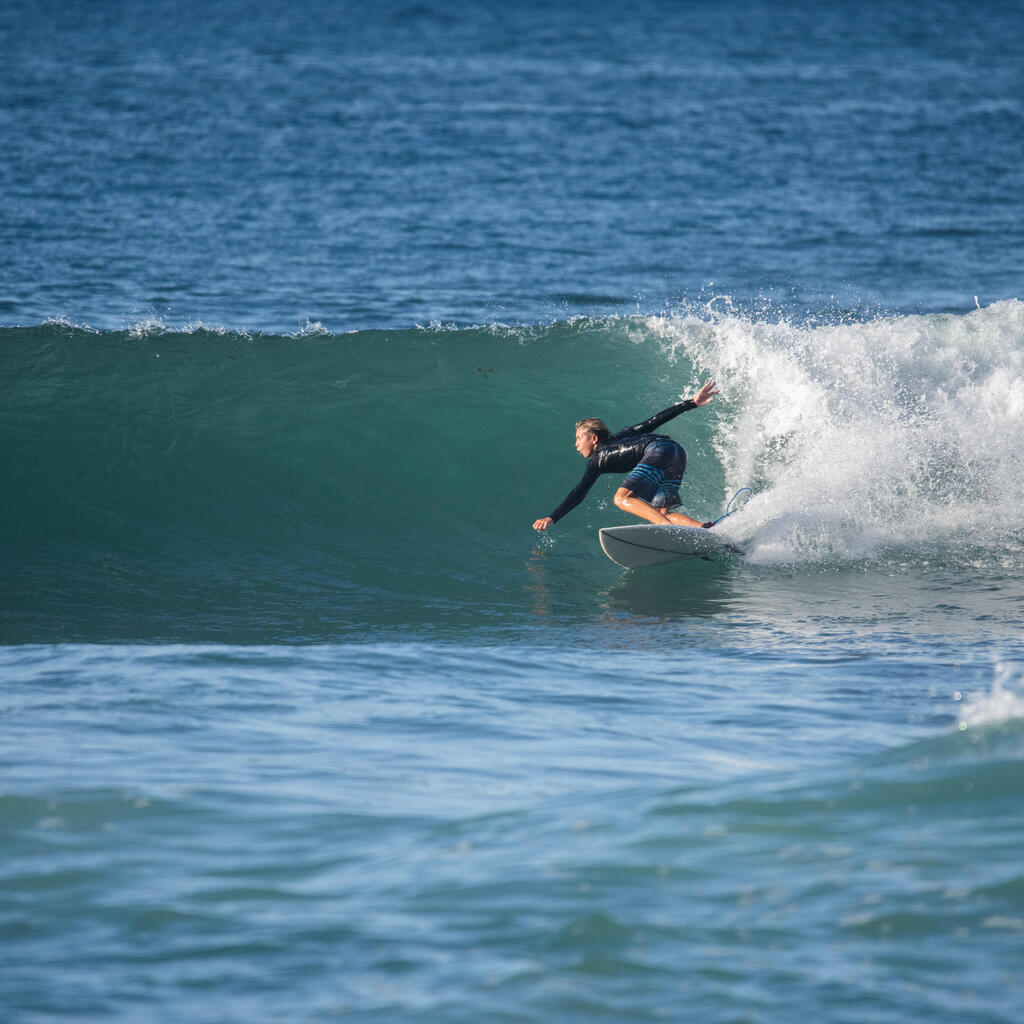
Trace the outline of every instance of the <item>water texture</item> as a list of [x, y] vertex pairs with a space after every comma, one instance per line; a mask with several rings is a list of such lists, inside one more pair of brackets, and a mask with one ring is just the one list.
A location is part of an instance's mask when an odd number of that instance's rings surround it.
[[[269, 1021], [793, 1024], [1018, 1024], [1024, 1014], [1024, 484], [1023, 11], [1019, 4], [726, 4], [254, 3], [9, 3], [0, 12], [0, 856], [0, 1017], [16, 1023]], [[744, 554], [627, 572], [603, 557], [596, 530], [623, 521], [609, 476], [546, 535], [533, 532], [581, 476], [573, 422], [598, 415], [616, 430], [690, 395], [713, 377], [722, 394], [662, 428], [688, 449], [683, 508], [712, 519], [742, 485], [755, 496], [719, 528]]]
[[335, 332], [430, 323], [534, 322], [582, 314], [657, 312], [679, 300], [723, 293], [748, 306], [766, 300], [784, 308], [958, 311], [1021, 295], [1024, 73], [1020, 3], [884, 3], [799, 5], [783, 2], [580, 4], [407, 3], [143, 2], [78, 3], [10, 0], [0, 21], [0, 122], [6, 147], [0, 173], [1, 319], [34, 325], [56, 315], [109, 330], [147, 318], [288, 333], [319, 321]]

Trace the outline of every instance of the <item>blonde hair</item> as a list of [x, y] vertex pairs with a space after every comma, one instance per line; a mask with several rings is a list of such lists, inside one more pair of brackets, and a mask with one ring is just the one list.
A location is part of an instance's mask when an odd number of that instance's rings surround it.
[[603, 421], [597, 418], [587, 418], [577, 422], [575, 428], [577, 432], [583, 430], [589, 433], [596, 434], [600, 441], [610, 436], [610, 431]]

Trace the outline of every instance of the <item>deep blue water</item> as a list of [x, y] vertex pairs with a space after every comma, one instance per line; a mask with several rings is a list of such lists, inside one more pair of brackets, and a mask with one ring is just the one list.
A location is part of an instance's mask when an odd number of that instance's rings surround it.
[[31, 324], [60, 315], [104, 329], [149, 318], [291, 332], [311, 318], [335, 331], [429, 323], [533, 322], [583, 313], [646, 312], [720, 293], [747, 307], [959, 311], [1019, 295], [1024, 183], [1020, 4], [884, 3], [569, 4], [411, 3], [13, 3], [0, 21], [1, 128], [5, 141], [0, 218], [1, 315], [5, 323]]
[[[10, 2], [0, 17], [0, 1017], [15, 1022], [404, 1021], [1017, 1024], [1024, 1014], [1024, 486], [1024, 7], [1018, 3], [695, 4]], [[621, 520], [609, 477], [544, 537], [529, 529], [580, 477], [571, 424], [596, 414], [616, 428], [642, 419], [715, 377], [722, 395], [664, 428], [688, 448], [684, 508], [710, 519], [743, 484], [756, 493], [722, 528], [745, 555], [626, 573], [599, 552], [596, 529]]]

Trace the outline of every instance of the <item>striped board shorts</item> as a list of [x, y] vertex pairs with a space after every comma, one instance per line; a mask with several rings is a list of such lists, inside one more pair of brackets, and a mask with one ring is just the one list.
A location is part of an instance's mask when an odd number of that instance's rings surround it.
[[656, 508], [671, 509], [681, 504], [679, 490], [686, 467], [686, 452], [679, 444], [667, 437], [657, 437], [645, 447], [641, 461], [620, 484]]

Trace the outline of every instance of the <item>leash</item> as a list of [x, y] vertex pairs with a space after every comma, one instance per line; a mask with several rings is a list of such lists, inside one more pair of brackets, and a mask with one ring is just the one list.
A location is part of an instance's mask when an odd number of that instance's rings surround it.
[[750, 487], [742, 487], [732, 497], [727, 505], [724, 514], [714, 521], [712, 525], [716, 525], [733, 514], [741, 509], [749, 500], [752, 496], [753, 492]]

